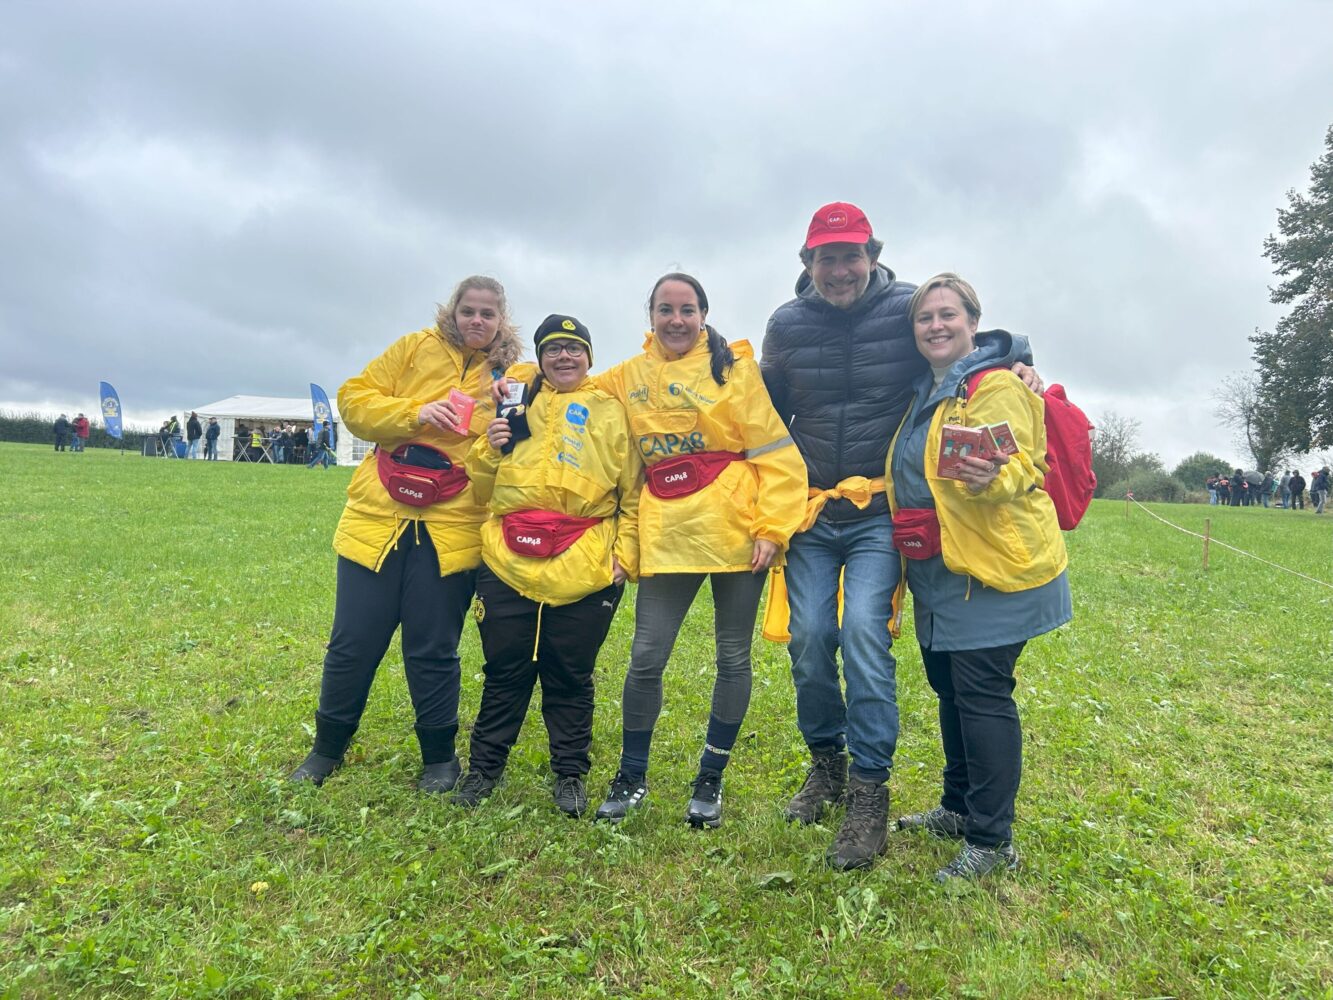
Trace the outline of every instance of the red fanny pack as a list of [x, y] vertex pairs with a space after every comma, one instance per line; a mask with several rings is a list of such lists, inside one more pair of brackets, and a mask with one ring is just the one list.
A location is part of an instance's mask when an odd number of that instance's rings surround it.
[[572, 546], [587, 530], [601, 522], [602, 518], [581, 518], [544, 510], [528, 510], [503, 515], [501, 522], [503, 538], [509, 549], [519, 555], [535, 558], [550, 558], [562, 553]]
[[684, 455], [662, 461], [648, 468], [646, 475], [646, 484], [651, 494], [660, 499], [671, 499], [693, 494], [714, 482], [731, 462], [745, 460], [743, 453], [724, 451], [713, 451]]
[[[453, 498], [467, 487], [469, 480], [464, 470], [451, 462], [445, 454], [429, 446], [411, 442], [389, 452], [382, 448], [377, 448], [377, 469], [380, 480], [393, 500], [416, 507], [424, 507]], [[410, 464], [404, 460], [410, 447], [414, 457], [423, 457], [431, 462], [430, 466]]]
[[906, 559], [925, 560], [941, 553], [941, 533], [936, 511], [932, 508], [909, 508], [900, 510], [892, 517], [893, 531], [893, 545]]

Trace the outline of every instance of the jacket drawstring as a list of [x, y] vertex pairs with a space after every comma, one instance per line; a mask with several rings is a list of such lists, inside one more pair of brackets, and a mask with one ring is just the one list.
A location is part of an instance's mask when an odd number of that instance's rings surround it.
[[533, 649], [531, 660], [536, 663], [538, 657], [538, 647], [540, 636], [541, 620], [544, 603], [539, 603], [537, 617]]

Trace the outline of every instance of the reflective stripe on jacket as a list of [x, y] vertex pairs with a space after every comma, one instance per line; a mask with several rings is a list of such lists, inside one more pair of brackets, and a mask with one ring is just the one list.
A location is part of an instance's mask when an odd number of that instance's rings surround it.
[[[1040, 488], [1045, 473], [1031, 458], [1047, 454], [1043, 402], [1009, 371], [993, 371], [983, 377], [972, 396], [964, 403], [955, 395], [939, 402], [932, 415], [924, 462], [926, 480], [935, 503], [941, 531], [942, 556], [948, 569], [1005, 593], [1026, 590], [1051, 581], [1067, 567], [1067, 554], [1054, 507], [1048, 495]], [[979, 425], [1008, 421], [1019, 449], [985, 490], [973, 495], [961, 481], [939, 476], [936, 471], [944, 424]], [[891, 474], [892, 455], [898, 437], [896, 433], [886, 462], [887, 490], [891, 510], [898, 510]]]
[[[507, 456], [493, 448], [484, 436], [474, 444], [465, 461], [477, 501], [489, 503], [490, 516], [481, 530], [483, 559], [498, 578], [530, 600], [556, 606], [572, 603], [612, 584], [612, 555], [632, 579], [637, 577], [639, 563], [637, 512], [643, 468], [631, 443], [624, 407], [587, 378], [577, 389], [562, 394], [545, 382], [525, 411], [531, 436], [517, 444]], [[532, 558], [511, 552], [502, 535], [501, 517], [522, 510], [545, 510], [578, 517], [603, 518], [602, 522], [588, 529], [568, 550], [549, 558]], [[531, 382], [531, 364], [509, 369], [509, 376]]]
[[[338, 393], [338, 408], [345, 426], [356, 436], [390, 450], [411, 441], [419, 441], [443, 451], [455, 465], [463, 462], [473, 441], [481, 434], [495, 413], [489, 390], [493, 377], [482, 351], [464, 351], [445, 341], [433, 327], [403, 336], [369, 364], [361, 374], [345, 381]], [[486, 507], [475, 500], [470, 487], [450, 500], [423, 508], [407, 506], [391, 499], [378, 477], [374, 452], [366, 454], [349, 484], [347, 503], [334, 535], [333, 547], [338, 554], [376, 572], [410, 522], [424, 523], [436, 548], [441, 576], [476, 568], [481, 560], [480, 527], [486, 516]], [[465, 436], [418, 423], [417, 414], [425, 403], [444, 398], [454, 387], [478, 400]]]
[[746, 452], [746, 460], [731, 463], [715, 481], [692, 495], [662, 500], [644, 490], [639, 506], [640, 574], [749, 571], [756, 539], [772, 541], [783, 553], [805, 512], [807, 485], [805, 464], [770, 401], [749, 343], [741, 340], [730, 344], [737, 361], [720, 387], [711, 376], [711, 357], [704, 333], [686, 354], [668, 356], [650, 332], [642, 353], [593, 378], [597, 385], [623, 402], [628, 414], [633, 443], [646, 466], [684, 454], [706, 451]]

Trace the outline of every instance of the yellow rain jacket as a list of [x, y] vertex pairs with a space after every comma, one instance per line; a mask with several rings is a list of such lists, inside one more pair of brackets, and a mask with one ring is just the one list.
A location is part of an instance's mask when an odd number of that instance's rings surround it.
[[595, 377], [596, 383], [623, 403], [628, 413], [633, 440], [645, 465], [701, 450], [746, 452], [747, 460], [730, 463], [715, 481], [690, 496], [662, 500], [644, 489], [639, 503], [640, 575], [749, 571], [756, 539], [772, 541], [783, 554], [805, 511], [807, 488], [806, 466], [772, 405], [748, 341], [730, 343], [736, 362], [722, 387], [712, 379], [707, 339], [703, 334], [686, 354], [669, 356], [650, 332], [642, 353]]
[[[924, 463], [927, 483], [934, 499], [941, 532], [942, 557], [948, 569], [1005, 593], [1032, 589], [1054, 579], [1067, 567], [1067, 553], [1052, 501], [1041, 488], [1045, 470], [1034, 463], [1033, 456], [1046, 456], [1044, 402], [1009, 371], [994, 371], [984, 375], [970, 399], [961, 400], [955, 396], [938, 404], [932, 417]], [[943, 424], [978, 426], [1008, 421], [1019, 449], [985, 490], [973, 495], [962, 482], [936, 474]], [[898, 510], [891, 477], [886, 488], [891, 510]], [[902, 424], [889, 449], [890, 461]]]
[[[530, 600], [554, 606], [569, 604], [612, 584], [612, 555], [632, 579], [637, 577], [639, 561], [637, 512], [643, 467], [632, 445], [624, 407], [587, 378], [578, 388], [562, 394], [545, 382], [526, 410], [531, 437], [517, 443], [508, 456], [493, 448], [484, 436], [474, 444], [465, 462], [477, 501], [489, 503], [490, 517], [482, 527], [482, 554], [487, 566], [505, 583]], [[582, 518], [604, 518], [563, 552], [547, 559], [516, 555], [504, 541], [500, 519], [507, 513], [540, 509]], [[511, 367], [509, 377], [531, 382], [532, 365]]]
[[[494, 374], [487, 368], [485, 352], [463, 350], [449, 343], [432, 326], [404, 336], [366, 366], [362, 373], [344, 382], [338, 393], [338, 409], [346, 426], [358, 437], [390, 450], [409, 442], [421, 442], [443, 451], [455, 465], [463, 462], [476, 436], [482, 436], [495, 411], [489, 390]], [[488, 514], [484, 505], [476, 500], [470, 486], [451, 499], [426, 507], [414, 507], [392, 500], [379, 478], [373, 451], [360, 463], [348, 488], [348, 499], [334, 536], [333, 548], [340, 555], [377, 572], [405, 528], [424, 523], [436, 548], [441, 576], [476, 568], [481, 557], [480, 526]], [[467, 434], [461, 435], [418, 423], [417, 415], [425, 403], [444, 398], [453, 387], [478, 400]]]

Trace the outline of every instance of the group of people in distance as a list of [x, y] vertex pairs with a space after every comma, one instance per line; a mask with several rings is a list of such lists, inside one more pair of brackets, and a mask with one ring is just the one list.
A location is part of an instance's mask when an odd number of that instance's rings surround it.
[[1309, 502], [1316, 514], [1323, 514], [1328, 498], [1330, 470], [1326, 465], [1312, 472], [1309, 481], [1295, 469], [1284, 473], [1279, 478], [1269, 471], [1260, 477], [1255, 474], [1248, 475], [1238, 468], [1230, 476], [1220, 473], [1209, 474], [1205, 482], [1210, 505], [1235, 506], [1276, 506], [1283, 509], [1305, 509], [1307, 485], [1309, 490]]
[[58, 452], [68, 450], [75, 452], [84, 452], [91, 430], [90, 420], [80, 411], [72, 421], [62, 412], [53, 423], [52, 428], [54, 436], [54, 450]]
[[[585, 815], [594, 705], [593, 668], [628, 580], [638, 582], [630, 662], [623, 685], [621, 758], [595, 817], [619, 822], [646, 803], [653, 733], [663, 702], [664, 674], [686, 614], [706, 578], [713, 598], [716, 673], [685, 820], [695, 827], [717, 827], [723, 818], [723, 778], [750, 702], [752, 641], [765, 579], [771, 577], [770, 614], [789, 627], [797, 725], [811, 755], [807, 777], [783, 810], [790, 821], [815, 824], [831, 806], [846, 807], [825, 858], [836, 869], [865, 868], [887, 848], [889, 780], [899, 729], [892, 633], [905, 586], [913, 592], [916, 636], [938, 705], [945, 764], [939, 805], [898, 818], [897, 827], [961, 840], [959, 854], [935, 876], [944, 882], [1017, 866], [1011, 830], [1023, 743], [1013, 694], [1015, 665], [1026, 641], [1071, 619], [1066, 553], [1052, 503], [1042, 489], [1046, 448], [1040, 384], [1023, 337], [978, 329], [981, 304], [966, 280], [942, 273], [918, 287], [895, 278], [862, 211], [837, 202], [816, 211], [806, 234], [796, 295], [770, 318], [759, 363], [745, 341], [728, 343], [709, 323], [709, 296], [690, 274], [666, 273], [652, 287], [646, 303], [650, 328], [640, 354], [593, 374], [593, 334], [576, 317], [553, 313], [534, 332], [535, 364], [526, 363], [501, 284], [487, 276], [464, 279], [428, 327], [400, 339], [340, 388], [337, 405], [349, 428], [378, 447], [357, 467], [333, 541], [338, 557], [334, 620], [323, 668], [312, 750], [290, 778], [320, 784], [337, 769], [357, 728], [378, 666], [398, 626], [423, 765], [418, 787], [478, 807], [498, 784], [538, 681], [559, 810]], [[1019, 451], [992, 459], [969, 456], [959, 478], [941, 478], [936, 468], [943, 423], [1010, 423]], [[459, 637], [471, 602], [481, 637], [485, 676], [465, 772], [456, 752], [460, 682]]]

